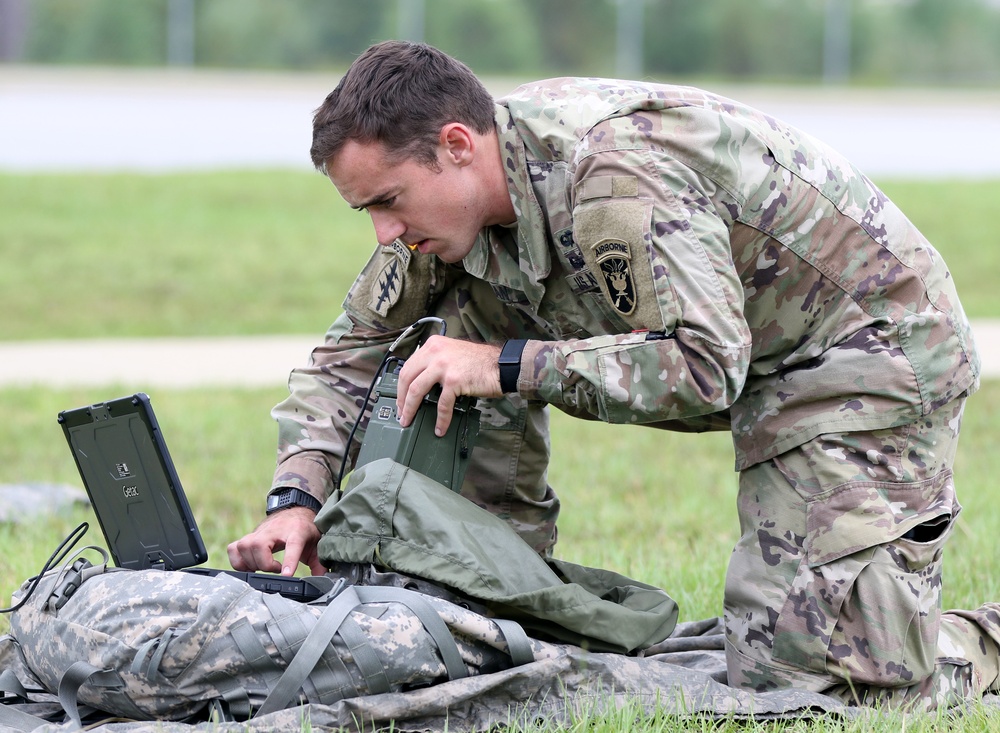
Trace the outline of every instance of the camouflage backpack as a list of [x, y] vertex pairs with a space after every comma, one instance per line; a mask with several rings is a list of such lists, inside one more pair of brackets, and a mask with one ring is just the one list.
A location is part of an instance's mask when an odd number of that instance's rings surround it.
[[[97, 567], [58, 609], [54, 602], [73, 570], [69, 568], [46, 575], [26, 604], [11, 615], [11, 635], [0, 638], [0, 690], [17, 701], [38, 700], [37, 693], [56, 695], [69, 719], [79, 726], [88, 713], [77, 701], [101, 713], [137, 720], [242, 719], [308, 703], [329, 704], [347, 698], [409, 689], [522, 664], [546, 655], [545, 644], [529, 639], [515, 623], [487, 618], [436, 595], [392, 586], [352, 586], [330, 577], [330, 593], [310, 605], [259, 591], [228, 575], [205, 576], [181, 572], [117, 570]], [[16, 726], [20, 713], [0, 704], [0, 725]], [[379, 581], [418, 587], [419, 581], [380, 574]]]

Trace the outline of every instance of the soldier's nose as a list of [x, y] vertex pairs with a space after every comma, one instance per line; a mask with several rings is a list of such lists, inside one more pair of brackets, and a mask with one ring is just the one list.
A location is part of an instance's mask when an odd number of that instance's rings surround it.
[[387, 246], [391, 244], [405, 233], [406, 229], [405, 225], [399, 220], [381, 213], [371, 212], [371, 216], [377, 239], [383, 246]]

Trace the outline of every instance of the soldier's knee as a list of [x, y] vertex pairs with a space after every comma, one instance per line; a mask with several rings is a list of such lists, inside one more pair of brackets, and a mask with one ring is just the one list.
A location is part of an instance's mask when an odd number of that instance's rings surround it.
[[909, 687], [929, 678], [935, 669], [941, 617], [941, 553], [958, 511], [948, 472], [924, 482], [889, 487], [858, 483], [839, 487], [824, 498], [809, 502], [804, 536], [783, 540], [778, 527], [770, 532], [747, 532], [734, 554], [727, 583], [727, 633], [731, 647], [730, 668], [737, 685], [764, 690], [770, 683], [822, 689], [823, 684], [838, 681], [884, 688]]

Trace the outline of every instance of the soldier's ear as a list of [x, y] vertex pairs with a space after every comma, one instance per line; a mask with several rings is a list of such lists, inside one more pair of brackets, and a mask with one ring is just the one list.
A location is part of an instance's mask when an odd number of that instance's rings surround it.
[[440, 143], [445, 161], [463, 167], [472, 163], [476, 150], [476, 139], [470, 128], [461, 123], [453, 122], [443, 126], [440, 133]]

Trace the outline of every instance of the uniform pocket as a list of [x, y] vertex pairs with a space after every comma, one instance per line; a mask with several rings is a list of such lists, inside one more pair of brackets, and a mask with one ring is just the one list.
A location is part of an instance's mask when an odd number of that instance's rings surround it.
[[859, 482], [846, 484], [812, 498], [807, 506], [806, 559], [799, 565], [786, 601], [780, 611], [775, 628], [773, 658], [813, 671], [844, 677], [855, 683], [889, 687], [915, 684], [933, 671], [940, 622], [942, 549], [960, 512], [950, 470], [923, 481], [910, 483]]

